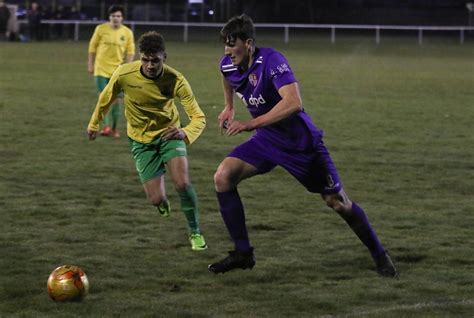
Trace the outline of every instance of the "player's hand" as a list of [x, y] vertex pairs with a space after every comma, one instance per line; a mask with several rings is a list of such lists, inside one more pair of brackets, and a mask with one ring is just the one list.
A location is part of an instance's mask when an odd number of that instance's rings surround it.
[[254, 125], [252, 121], [234, 121], [227, 127], [226, 131], [226, 135], [231, 136], [233, 136], [238, 134], [243, 131], [250, 131], [255, 129]]
[[97, 131], [94, 131], [87, 129], [87, 133], [89, 140], [95, 140], [97, 136]]
[[221, 134], [222, 135], [223, 135], [225, 130], [226, 131], [229, 127], [232, 122], [233, 122], [234, 114], [234, 108], [232, 107], [226, 106], [223, 111], [219, 114], [218, 119], [219, 126]]
[[164, 134], [162, 135], [162, 139], [166, 141], [167, 140], [182, 140], [186, 138], [186, 134], [185, 133], [182, 129], [174, 127], [168, 127]]
[[94, 72], [94, 65], [90, 65], [89, 63], [88, 68], [88, 72], [91, 74], [95, 73]]

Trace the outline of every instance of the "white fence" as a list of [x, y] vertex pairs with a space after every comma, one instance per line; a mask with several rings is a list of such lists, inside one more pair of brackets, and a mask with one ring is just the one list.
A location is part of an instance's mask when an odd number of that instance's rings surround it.
[[[423, 44], [423, 31], [450, 31], [459, 33], [459, 43], [464, 44], [466, 31], [474, 31], [474, 26], [408, 26], [386, 25], [352, 25], [330, 24], [284, 24], [262, 23], [255, 23], [256, 29], [261, 28], [283, 29], [283, 39], [284, 43], [290, 43], [290, 29], [325, 29], [330, 30], [330, 37], [331, 43], [336, 43], [336, 30], [373, 30], [376, 45], [381, 42], [381, 30], [406, 31], [417, 31], [418, 35], [418, 44]], [[188, 29], [193, 27], [216, 28], [221, 28], [225, 24], [219, 23], [166, 22], [134, 21], [126, 21], [126, 23], [134, 31], [136, 26], [160, 26], [183, 27], [183, 34], [182, 38], [184, 42], [188, 42], [189, 36]], [[79, 29], [80, 25], [96, 25], [107, 21], [103, 21], [65, 20], [43, 20], [42, 23], [51, 25], [56, 24], [70, 24], [74, 25], [74, 40], [79, 41]], [[19, 23], [28, 23], [23, 20]]]

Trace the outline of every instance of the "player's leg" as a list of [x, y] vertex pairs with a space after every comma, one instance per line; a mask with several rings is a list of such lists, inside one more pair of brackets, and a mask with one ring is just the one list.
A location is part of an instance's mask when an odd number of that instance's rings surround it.
[[[288, 171], [302, 184], [306, 187], [308, 191], [315, 193], [320, 193], [328, 206], [337, 211], [369, 250], [376, 263], [380, 273], [380, 259], [387, 259], [387, 254], [370, 224], [364, 211], [354, 202], [350, 200], [344, 191], [336, 168], [324, 143], [322, 141], [312, 151], [296, 153], [280, 152], [279, 160], [278, 164]], [[392, 274], [381, 274], [388, 276], [396, 276], [395, 268], [392, 265], [393, 269]]]
[[165, 160], [167, 169], [170, 175], [180, 200], [181, 208], [186, 218], [189, 232], [189, 239], [193, 250], [199, 251], [207, 249], [207, 245], [200, 229], [199, 222], [199, 215], [198, 200], [196, 192], [190, 181], [188, 169], [188, 161], [186, 155], [186, 146], [184, 142], [180, 140], [170, 140], [162, 143], [160, 148], [160, 152]]
[[250, 243], [247, 230], [243, 205], [239, 194], [237, 190], [237, 185], [243, 180], [251, 177], [259, 173], [258, 169], [252, 165], [238, 158], [232, 157], [227, 157], [222, 161], [217, 170], [214, 177], [216, 192], [222, 218], [234, 243], [234, 251], [229, 252], [229, 255], [225, 258], [208, 266], [209, 271], [216, 273], [224, 273], [230, 270], [238, 268], [244, 269], [251, 268], [255, 265], [255, 258], [253, 252], [253, 248]]
[[252, 250], [249, 240], [245, 220], [245, 215], [243, 205], [236, 186], [243, 180], [258, 174], [262, 174], [271, 170], [275, 165], [267, 157], [269, 153], [271, 157], [272, 148], [260, 141], [258, 137], [254, 136], [244, 143], [236, 147], [220, 164], [214, 176], [215, 187], [221, 214], [225, 224], [234, 243], [236, 251], [245, 252]]
[[169, 159], [166, 164], [168, 172], [169, 172], [175, 188], [179, 196], [182, 210], [186, 217], [190, 234], [200, 233], [199, 222], [199, 213], [197, 195], [193, 186], [190, 182], [188, 172], [188, 165], [187, 158], [183, 156], [180, 156]]
[[159, 176], [147, 181], [143, 183], [144, 190], [146, 194], [148, 200], [152, 205], [156, 207], [159, 213], [163, 216], [168, 217], [170, 212], [170, 205], [166, 195], [166, 190], [164, 182], [164, 176]]
[[142, 183], [149, 202], [156, 207], [158, 211], [161, 215], [166, 217], [169, 216], [170, 210], [170, 205], [166, 195], [166, 191], [164, 183], [164, 179], [162, 176], [165, 172], [165, 168], [163, 158], [160, 157], [157, 151], [155, 142], [148, 144], [143, 144], [129, 139], [131, 150], [140, 179]]
[[322, 194], [322, 196], [327, 205], [340, 215], [369, 250], [373, 258], [375, 259], [380, 255], [385, 252], [384, 247], [383, 247], [369, 222], [365, 212], [356, 203], [351, 201], [343, 189], [341, 189], [338, 193], [328, 194]]
[[236, 250], [229, 252], [229, 256], [218, 262], [209, 265], [209, 270], [215, 273], [223, 273], [236, 268], [252, 268], [255, 264], [255, 260], [252, 247], [249, 241], [245, 218], [244, 209], [237, 188], [238, 184], [243, 180], [259, 174], [263, 174], [271, 170], [276, 166], [272, 159], [277, 155], [279, 151], [275, 149], [257, 136], [253, 135], [249, 140], [235, 148], [221, 163], [218, 168], [214, 177], [217, 195], [221, 214], [234, 244]]
[[119, 138], [120, 137], [120, 133], [117, 126], [119, 121], [121, 109], [121, 105], [123, 105], [123, 98], [118, 97], [115, 101], [113, 105], [111, 106], [110, 115], [111, 126], [112, 132], [111, 132], [113, 137], [115, 138]]
[[246, 162], [238, 158], [232, 157], [226, 157], [219, 166], [214, 176], [215, 188], [221, 214], [225, 224], [234, 243], [236, 251], [247, 252], [251, 250], [251, 246], [249, 240], [245, 220], [245, 215], [243, 205], [236, 186], [243, 180], [251, 177], [257, 174], [258, 170], [253, 166]]
[[327, 205], [336, 211], [346, 222], [363, 243], [369, 250], [376, 264], [378, 273], [383, 276], [396, 277], [398, 274], [396, 269], [389, 255], [380, 242], [367, 217], [363, 209], [354, 202], [350, 200], [342, 188], [338, 193], [328, 194], [322, 194], [322, 196]]

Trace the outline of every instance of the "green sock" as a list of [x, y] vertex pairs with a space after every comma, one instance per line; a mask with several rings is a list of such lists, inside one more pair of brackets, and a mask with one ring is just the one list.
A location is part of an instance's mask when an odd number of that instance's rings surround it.
[[106, 126], [110, 126], [111, 121], [110, 116], [110, 111], [106, 114], [105, 115], [102, 121], [102, 125], [105, 127]]
[[111, 120], [112, 121], [111, 125], [114, 130], [117, 126], [120, 113], [120, 103], [116, 102], [118, 103], [113, 104], [110, 112]]
[[187, 220], [190, 233], [194, 234], [196, 233], [200, 233], [199, 226], [199, 213], [197, 201], [197, 195], [192, 185], [190, 185], [183, 191], [177, 191], [180, 198], [181, 206], [183, 212]]

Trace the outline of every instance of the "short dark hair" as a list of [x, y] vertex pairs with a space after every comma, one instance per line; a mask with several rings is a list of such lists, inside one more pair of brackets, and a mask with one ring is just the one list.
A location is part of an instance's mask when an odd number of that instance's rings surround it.
[[155, 31], [149, 31], [140, 36], [140, 37], [138, 41], [139, 47], [140, 52], [146, 55], [164, 52], [165, 50], [164, 38], [161, 34]]
[[124, 7], [120, 5], [111, 5], [108, 9], [108, 14], [109, 16], [114, 13], [120, 11], [124, 16]]
[[244, 41], [248, 39], [255, 39], [255, 30], [254, 25], [252, 19], [248, 16], [242, 13], [242, 15], [231, 18], [220, 31], [220, 36], [221, 40], [225, 43], [230, 41], [234, 41], [238, 38]]

